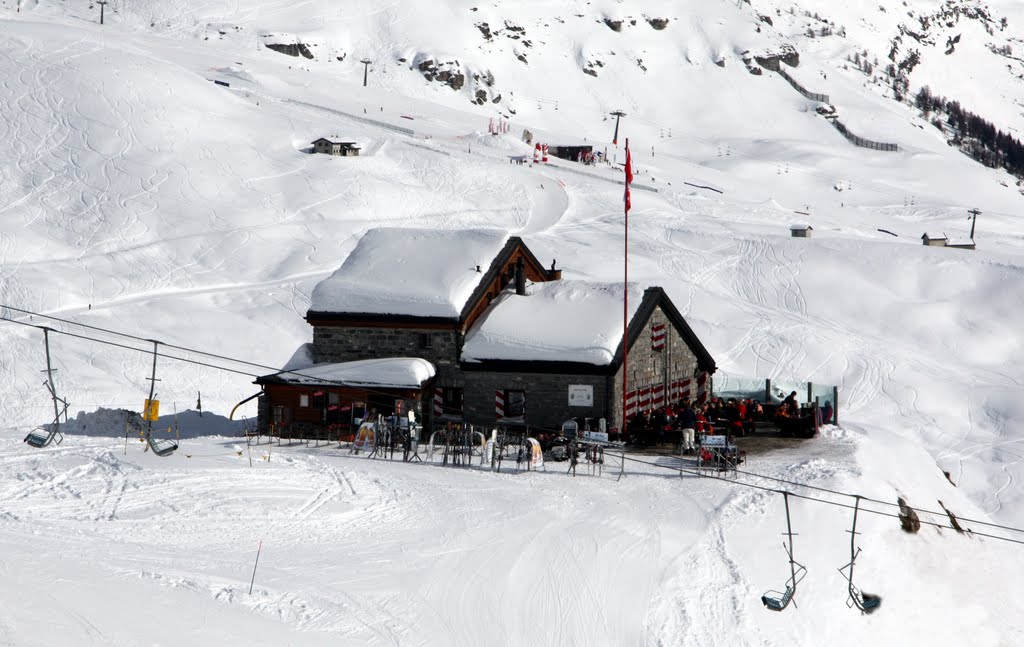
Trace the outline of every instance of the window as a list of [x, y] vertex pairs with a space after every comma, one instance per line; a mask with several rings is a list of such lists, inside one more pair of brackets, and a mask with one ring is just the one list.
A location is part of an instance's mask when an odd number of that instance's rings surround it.
[[328, 405], [338, 405], [340, 402], [340, 398], [339, 394], [335, 392], [328, 393]]
[[433, 337], [432, 333], [421, 333], [419, 337], [420, 337], [420, 348], [424, 349], [428, 349], [433, 348]]
[[310, 403], [309, 394], [301, 394], [299, 397], [299, 406], [304, 408], [309, 407]]
[[290, 417], [291, 410], [286, 407], [278, 405], [273, 407], [273, 421], [275, 425], [289, 424], [291, 416]]
[[463, 389], [458, 387], [444, 387], [440, 389], [441, 398], [439, 414], [455, 415], [457, 416], [462, 415], [463, 409]]
[[505, 417], [522, 417], [525, 413], [525, 391], [519, 390], [506, 390], [505, 395]]

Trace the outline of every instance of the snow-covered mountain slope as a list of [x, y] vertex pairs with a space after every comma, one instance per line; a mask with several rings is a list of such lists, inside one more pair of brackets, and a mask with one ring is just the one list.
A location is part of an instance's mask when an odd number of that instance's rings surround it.
[[[97, 6], [81, 0], [0, 0], [0, 304], [276, 367], [312, 336], [303, 319], [314, 283], [336, 271], [366, 229], [381, 225], [435, 228], [497, 227], [522, 235], [541, 259], [557, 258], [568, 279], [618, 281], [622, 259], [621, 170], [557, 161], [543, 167], [509, 165], [508, 156], [531, 152], [518, 138], [525, 128], [549, 144], [587, 140], [621, 163], [609, 111], [621, 108], [638, 171], [631, 215], [630, 278], [666, 289], [727, 376], [838, 384], [843, 428], [813, 442], [814, 457], [787, 453], [760, 464], [765, 470], [891, 500], [900, 492], [928, 508], [939, 497], [965, 514], [1023, 526], [1020, 389], [1024, 378], [1021, 197], [1014, 177], [973, 162], [947, 144], [943, 134], [846, 60], [865, 51], [884, 68], [893, 37], [941, 4], [922, 1], [880, 11], [876, 3], [676, 2], [299, 2], [113, 0], [100, 27]], [[896, 614], [864, 623], [826, 597], [802, 600], [799, 626], [762, 610], [753, 589], [762, 579], [763, 535], [780, 531], [775, 503], [709, 487], [688, 492], [665, 487], [679, 497], [680, 528], [660, 511], [603, 523], [563, 511], [524, 527], [536, 533], [535, 576], [555, 561], [556, 538], [578, 529], [586, 581], [547, 579], [550, 595], [529, 597], [524, 580], [506, 581], [507, 601], [543, 614], [588, 586], [602, 608], [617, 584], [634, 607], [604, 621], [611, 644], [713, 644], [715, 623], [733, 617], [742, 644], [854, 643], [907, 631]], [[67, 439], [58, 465], [18, 447], [26, 430], [49, 420], [51, 405], [38, 372], [46, 366], [40, 331], [6, 322], [0, 327], [0, 412], [10, 472], [0, 484], [13, 504], [0, 508], [6, 543], [15, 545], [38, 525], [69, 524], [89, 538], [136, 545], [129, 532], [111, 525], [127, 520], [114, 491], [150, 513], [146, 532], [161, 533], [179, 508], [150, 500], [152, 490], [181, 486], [199, 498], [230, 488], [240, 466], [210, 460], [196, 481], [180, 464], [150, 477], [98, 440]], [[916, 596], [948, 586], [971, 600], [966, 614], [952, 593], [935, 595], [916, 616], [934, 635], [994, 645], [1020, 642], [1005, 619], [1019, 617], [1019, 597], [1009, 584], [989, 590], [1001, 568], [1020, 564], [1019, 554], [990, 542], [929, 535], [920, 547], [894, 530], [866, 581], [883, 582], [905, 612]], [[919, 48], [921, 61], [910, 74], [911, 90], [924, 84], [1008, 129], [1020, 129], [1021, 86], [996, 49], [1015, 44], [1024, 15], [1014, 2], [990, 3], [989, 22], [960, 16], [951, 27], [932, 18], [927, 45], [904, 33], [898, 52]], [[52, 333], [57, 388], [77, 413], [103, 406], [139, 409], [149, 390], [150, 356]], [[161, 570], [121, 560], [124, 569], [157, 574], [131, 586], [201, 608], [210, 594], [225, 603], [213, 617], [218, 631], [239, 628], [241, 589], [210, 568], [212, 549], [176, 567], [170, 551]], [[270, 371], [220, 360], [243, 375], [164, 358], [159, 361], [157, 391], [167, 413], [192, 407], [201, 391], [205, 409], [224, 414], [256, 390], [247, 374]], [[293, 574], [257, 608], [297, 629], [343, 631], [349, 625], [309, 619], [352, 612], [343, 595], [288, 598], [283, 589], [305, 586]], [[827, 94], [843, 122], [858, 136], [899, 145], [895, 153], [855, 147], [814, 110], [818, 107], [764, 65], [790, 52], [800, 53], [789, 75], [812, 92]], [[656, 570], [623, 580], [601, 576], [602, 540], [632, 531], [636, 550], [658, 556]], [[812, 523], [835, 533], [837, 548], [811, 548], [820, 572], [842, 564], [847, 521], [829, 513]], [[194, 528], [175, 539], [195, 549], [203, 526], [225, 524], [225, 545], [248, 540], [259, 528], [193, 513]], [[484, 644], [491, 633], [462, 630], [455, 616], [444, 614], [425, 644]], [[923, 247], [925, 231], [966, 238], [970, 208], [979, 208], [975, 251]], [[341, 159], [305, 153], [310, 141], [326, 134], [359, 142], [363, 155]], [[365, 468], [304, 458], [295, 478], [312, 482]], [[98, 507], [92, 516], [42, 504], [47, 497], [80, 497]], [[101, 333], [5, 309], [2, 316], [90, 336]], [[831, 36], [805, 35], [814, 12], [837, 25]], [[400, 519], [393, 527], [437, 548], [430, 532]], [[497, 539], [485, 532], [444, 545], [453, 552]], [[591, 629], [577, 606], [557, 607], [578, 632]], [[251, 504], [269, 518], [290, 514], [290, 502]], [[399, 569], [381, 576], [384, 588], [412, 590]], [[422, 494], [430, 487], [395, 467], [405, 489]], [[609, 487], [608, 498], [641, 496], [645, 486]], [[408, 516], [414, 503], [397, 499], [379, 514]], [[509, 135], [486, 135], [489, 119], [509, 119]], [[500, 497], [522, 500], [521, 484], [502, 481]], [[812, 224], [813, 239], [789, 238], [794, 223]], [[461, 510], [477, 510], [480, 495], [469, 486]], [[94, 580], [110, 572], [75, 570], [72, 581]], [[357, 631], [351, 644], [388, 643], [386, 632], [367, 640]], [[72, 626], [43, 643], [71, 644]], [[195, 456], [224, 450], [211, 441], [196, 445]], [[438, 516], [440, 525], [463, 523], [461, 512]], [[315, 513], [319, 489], [301, 490]], [[947, 56], [945, 41], [955, 31], [963, 36]], [[145, 340], [111, 340], [149, 352]], [[699, 538], [673, 543], [691, 525]], [[434, 615], [422, 600], [411, 617]], [[450, 586], [418, 591], [426, 601]], [[574, 644], [570, 630], [549, 644]], [[584, 500], [601, 509], [605, 494]]]
[[[227, 35], [206, 40], [207, 23], [235, 22], [257, 38], [280, 14], [264, 5], [197, 17], [182, 13], [151, 20], [147, 3], [114, 4], [108, 26], [86, 23], [84, 7], [42, 4], [5, 16], [3, 127], [4, 278], [4, 304], [106, 324], [144, 337], [277, 366], [310, 334], [302, 318], [313, 283], [338, 267], [362, 230], [377, 224], [454, 227], [495, 226], [529, 234], [529, 243], [583, 279], [617, 280], [621, 196], [614, 170], [559, 163], [544, 170], [508, 166], [505, 154], [530, 150], [513, 136], [478, 135], [498, 108], [478, 105], [395, 62], [375, 69], [373, 88], [360, 88], [361, 65], [326, 58], [298, 59]], [[742, 6], [699, 4], [655, 30], [642, 16], [668, 15], [669, 4], [630, 13], [625, 5], [573, 10], [534, 26], [549, 4], [492, 7], [545, 32], [543, 56], [501, 68], [499, 51], [518, 42], [504, 37], [491, 51], [473, 22], [497, 20], [456, 2], [431, 9], [410, 2], [384, 11], [351, 8], [330, 17], [299, 7], [290, 12], [288, 31], [356, 34], [395, 55], [441, 47], [426, 13], [449, 10], [454, 27], [445, 33], [449, 51], [482, 62], [528, 97], [511, 120], [513, 134], [529, 127], [542, 141], [587, 140], [609, 148], [611, 106], [628, 110], [621, 130], [632, 139], [640, 182], [659, 191], [638, 193], [633, 276], [670, 290], [728, 373], [841, 384], [851, 411], [906, 416], [897, 427], [922, 433], [952, 472], [964, 422], [988, 413], [986, 390], [1017, 387], [1019, 293], [1004, 287], [1019, 279], [1020, 237], [1013, 222], [1022, 200], [1008, 175], [981, 167], [956, 152], [911, 109], [861, 88], [860, 72], [833, 73], [828, 89], [848, 125], [864, 136], [899, 143], [899, 153], [881, 153], [853, 146], [813, 110], [814, 106], [774, 73], [751, 74], [744, 65], [712, 63], [750, 51], [767, 52], [782, 43]], [[146, 391], [148, 357], [134, 353], [110, 353], [80, 341], [58, 339], [59, 382], [76, 407], [131, 405]], [[34, 376], [42, 355], [38, 334], [7, 326], [10, 380], [3, 397], [10, 424], [37, 425], [47, 405]], [[161, 389], [164, 401], [190, 407], [197, 390], [226, 407], [252, 391], [244, 377], [169, 362]], [[631, 58], [647, 46], [646, 71], [617, 63], [595, 77], [580, 72], [576, 60], [554, 53], [570, 44], [611, 51], [617, 38]], [[981, 208], [978, 253], [923, 249], [917, 239], [927, 230], [965, 237], [967, 208]], [[335, 160], [302, 152], [311, 140], [328, 133], [357, 139], [366, 149], [359, 159]], [[966, 433], [989, 438], [1020, 417], [998, 406], [999, 413]], [[791, 74], [813, 89], [818, 82], [806, 71], [829, 64], [806, 55]], [[808, 221], [817, 231], [813, 243], [785, 238], [793, 221]], [[920, 412], [919, 390], [936, 399], [940, 410]], [[925, 389], [901, 372], [936, 376]], [[985, 482], [977, 490], [985, 501], [998, 489]], [[617, 33], [601, 19], [624, 20]], [[390, 33], [373, 27], [394, 18]]]

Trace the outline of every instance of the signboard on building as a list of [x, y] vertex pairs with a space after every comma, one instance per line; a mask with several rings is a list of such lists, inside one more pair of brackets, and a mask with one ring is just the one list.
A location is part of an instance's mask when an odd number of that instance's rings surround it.
[[593, 385], [568, 385], [568, 406], [589, 407], [593, 406]]

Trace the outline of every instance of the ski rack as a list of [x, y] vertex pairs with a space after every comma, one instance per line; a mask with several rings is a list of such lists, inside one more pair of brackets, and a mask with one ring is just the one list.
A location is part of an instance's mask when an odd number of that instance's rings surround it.
[[389, 423], [384, 423], [383, 416], [379, 415], [375, 425], [375, 434], [373, 450], [367, 456], [368, 459], [379, 458], [393, 458], [394, 454], [392, 427]]
[[516, 470], [519, 471], [523, 462], [528, 462], [527, 452], [526, 431], [511, 431], [507, 429], [500, 429], [495, 437], [494, 453], [492, 457], [492, 469], [500, 473], [502, 463], [505, 458], [506, 453], [512, 453], [516, 463]]
[[[881, 603], [881, 596], [863, 592], [855, 586], [853, 578], [855, 561], [861, 550], [855, 546], [856, 528], [859, 505], [861, 499], [860, 495], [855, 495], [855, 502], [853, 524], [852, 530], [848, 531], [851, 535], [851, 559], [849, 563], [838, 569], [849, 583], [847, 606], [851, 608], [855, 606], [864, 614], [869, 614], [879, 608]], [[849, 569], [848, 573], [843, 571]]]
[[178, 443], [169, 439], [154, 439], [152, 432], [152, 417], [153, 401], [155, 392], [156, 370], [159, 341], [151, 340], [154, 345], [153, 356], [152, 373], [149, 379], [151, 386], [149, 397], [149, 409], [146, 413], [147, 424], [145, 432], [145, 439], [147, 443], [147, 448], [152, 450], [155, 455], [162, 457], [168, 456], [175, 452], [178, 448]]
[[789, 539], [789, 543], [783, 542], [783, 546], [789, 559], [791, 576], [786, 583], [784, 592], [770, 590], [761, 597], [762, 602], [767, 609], [775, 611], [783, 611], [791, 602], [797, 607], [794, 597], [799, 583], [806, 576], [807, 570], [803, 565], [795, 561], [793, 554], [793, 537], [797, 534], [792, 532], [789, 506], [788, 501], [789, 492], [781, 492], [784, 498], [786, 514], [787, 530], [785, 534]]
[[49, 430], [41, 427], [34, 429], [22, 440], [33, 447], [42, 448], [55, 441], [59, 445], [63, 440], [63, 435], [60, 431], [60, 421], [62, 414], [66, 423], [68, 405], [67, 401], [57, 396], [55, 389], [53, 378], [54, 369], [52, 368], [48, 337], [49, 328], [43, 327], [45, 352], [47, 367], [44, 372], [48, 375], [44, 384], [49, 392], [53, 403], [54, 411], [54, 418]]

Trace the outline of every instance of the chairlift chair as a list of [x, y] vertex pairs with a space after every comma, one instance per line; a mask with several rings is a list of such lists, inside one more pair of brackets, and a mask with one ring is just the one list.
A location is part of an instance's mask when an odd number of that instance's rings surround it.
[[49, 329], [44, 327], [44, 344], [47, 367], [45, 371], [48, 379], [43, 383], [50, 394], [54, 410], [54, 418], [48, 430], [42, 427], [36, 427], [22, 441], [33, 447], [38, 448], [45, 447], [54, 441], [59, 445], [63, 440], [63, 435], [60, 431], [61, 417], [63, 416], [65, 423], [67, 419], [68, 402], [57, 396], [53, 378], [54, 369], [52, 369], [49, 346]]
[[794, 598], [798, 584], [806, 576], [807, 570], [803, 565], [795, 561], [793, 554], [793, 533], [791, 527], [790, 515], [788, 501], [788, 492], [783, 492], [787, 523], [787, 530], [786, 534], [789, 538], [789, 543], [783, 542], [783, 546], [789, 559], [791, 570], [791, 577], [787, 580], [784, 593], [771, 589], [761, 597], [761, 601], [767, 609], [775, 611], [783, 611], [792, 601], [795, 606]]
[[847, 606], [851, 608], [855, 606], [864, 614], [869, 614], [879, 608], [882, 600], [880, 596], [869, 593], [865, 593], [855, 586], [853, 576], [855, 561], [862, 549], [855, 547], [856, 528], [859, 504], [861, 498], [858, 494], [855, 499], [853, 526], [850, 531], [851, 535], [851, 559], [849, 563], [838, 569], [848, 582], [848, 593]]
[[178, 444], [175, 440], [167, 439], [156, 439], [149, 433], [147, 433], [147, 443], [155, 455], [162, 457], [167, 456], [175, 452], [178, 448]]
[[55, 425], [48, 431], [39, 426], [31, 431], [22, 441], [35, 448], [41, 448], [45, 447], [55, 440], [58, 445], [63, 441], [63, 435], [58, 431], [58, 427]]
[[[154, 346], [153, 355], [152, 372], [149, 379], [151, 386], [147, 402], [147, 407], [152, 407], [146, 411], [146, 426], [144, 437], [149, 447], [156, 456], [165, 457], [171, 455], [178, 449], [178, 440], [162, 439], [153, 438], [152, 430], [153, 422], [156, 418], [157, 404], [155, 396], [156, 371], [159, 342], [152, 339]], [[126, 423], [126, 435], [128, 424]]]

